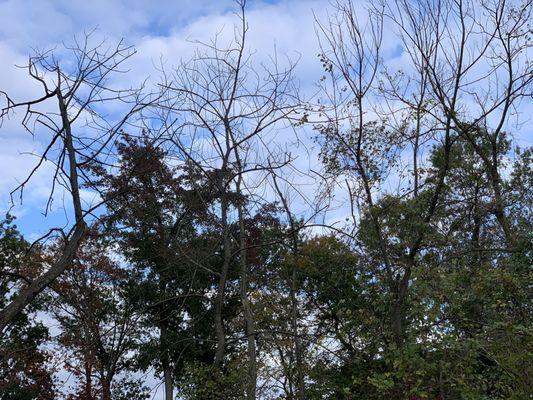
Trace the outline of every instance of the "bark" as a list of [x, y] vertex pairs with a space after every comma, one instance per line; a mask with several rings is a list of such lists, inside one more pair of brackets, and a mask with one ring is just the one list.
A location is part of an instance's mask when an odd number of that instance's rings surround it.
[[511, 224], [505, 210], [504, 201], [502, 192], [500, 175], [498, 170], [497, 149], [493, 149], [493, 159], [491, 165], [486, 165], [486, 167], [489, 171], [489, 177], [494, 194], [494, 213], [498, 222], [501, 227], [508, 245], [512, 248], [516, 248], [516, 239], [511, 227]]
[[407, 297], [412, 265], [406, 267], [404, 274], [398, 284], [396, 299], [393, 304], [392, 309], [391, 321], [393, 337], [395, 344], [399, 350], [403, 347], [405, 340], [405, 328], [404, 324], [405, 316], [405, 305]]
[[305, 385], [303, 367], [302, 348], [298, 330], [298, 301], [296, 295], [296, 272], [293, 268], [290, 294], [291, 302], [291, 328], [294, 340], [296, 363], [297, 385], [297, 400], [305, 400]]
[[[231, 243], [229, 234], [228, 219], [228, 202], [226, 197], [223, 193], [221, 201], [221, 219], [223, 235], [223, 239], [224, 255], [222, 269], [219, 278], [217, 294], [215, 301], [215, 327], [217, 340], [217, 344], [214, 362], [214, 367], [221, 369], [225, 351], [225, 333], [223, 317], [223, 309], [225, 301], [225, 288], [231, 257]], [[220, 183], [219, 189], [225, 191], [224, 185]]]
[[253, 313], [248, 295], [248, 270], [246, 252], [246, 238], [244, 220], [243, 207], [240, 203], [238, 207], [240, 250], [241, 278], [241, 299], [245, 318], [247, 342], [248, 368], [247, 400], [255, 400], [256, 396], [257, 374], [257, 366], [255, 320], [254, 321]]
[[172, 375], [172, 371], [168, 365], [166, 365], [163, 372], [164, 376], [165, 396], [165, 400], [172, 400], [173, 398], [173, 388]]
[[85, 224], [82, 222], [77, 225], [75, 230], [68, 242], [59, 260], [45, 273], [31, 282], [30, 284], [23, 288], [19, 294], [12, 300], [10, 304], [0, 311], [0, 332], [3, 332], [13, 319], [40, 293], [47, 287], [70, 266], [85, 232]]
[[[173, 387], [172, 370], [169, 361], [168, 352], [166, 348], [165, 348], [168, 344], [168, 330], [164, 321], [160, 321], [160, 342], [162, 355], [161, 360], [162, 365], [163, 369], [163, 374], [165, 393], [165, 400], [173, 400]], [[164, 316], [159, 316], [162, 318]]]
[[108, 377], [107, 377], [103, 379], [102, 380], [102, 400], [111, 400], [111, 381], [112, 379]]
[[91, 363], [87, 360], [88, 356], [86, 353], [85, 368], [85, 385], [84, 389], [85, 395], [87, 399], [90, 399], [92, 395], [92, 367]]

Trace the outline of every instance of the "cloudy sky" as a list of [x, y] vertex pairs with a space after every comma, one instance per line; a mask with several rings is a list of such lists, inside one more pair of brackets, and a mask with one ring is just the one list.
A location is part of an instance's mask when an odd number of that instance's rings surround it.
[[[38, 86], [28, 78], [26, 71], [15, 66], [25, 64], [32, 48], [49, 49], [71, 42], [73, 37], [96, 28], [96, 35], [112, 43], [122, 39], [135, 46], [137, 53], [129, 62], [130, 72], [122, 77], [128, 84], [141, 81], [150, 76], [155, 81], [159, 76], [154, 66], [162, 62], [169, 67], [190, 56], [196, 45], [193, 40], [207, 41], [217, 34], [231, 36], [235, 20], [235, 3], [231, 0], [155, 0], [94, 0], [90, 1], [68, 0], [0, 0], [0, 88], [17, 100], [27, 100], [40, 94]], [[318, 46], [314, 18], [323, 20], [327, 17], [329, 1], [324, 0], [248, 0], [247, 16], [249, 24], [248, 48], [256, 51], [256, 60], [266, 59], [274, 53], [298, 61], [295, 73], [302, 91], [307, 94], [313, 93], [322, 74], [322, 68], [317, 56]], [[9, 193], [26, 175], [37, 160], [29, 154], [43, 148], [41, 142], [20, 128], [20, 120], [15, 117], [5, 122], [0, 130], [0, 211], [2, 215], [9, 207]], [[34, 236], [63, 219], [61, 199], [55, 199], [56, 212], [45, 219], [40, 216], [49, 193], [51, 168], [42, 168], [25, 191], [22, 205], [18, 204], [10, 211], [18, 217], [18, 223], [26, 235]], [[409, 62], [398, 40], [386, 25], [384, 35], [382, 54], [387, 65], [393, 70], [400, 69]], [[517, 143], [523, 146], [532, 144], [533, 128], [527, 122], [516, 135]], [[531, 102], [523, 110], [523, 117], [533, 110]]]

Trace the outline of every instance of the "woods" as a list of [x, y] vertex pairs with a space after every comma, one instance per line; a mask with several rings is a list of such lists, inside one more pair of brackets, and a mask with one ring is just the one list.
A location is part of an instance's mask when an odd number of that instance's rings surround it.
[[[315, 15], [314, 25], [322, 72], [311, 91], [301, 89], [296, 60], [274, 50], [264, 59], [249, 44], [249, 4], [240, 0], [233, 4], [233, 25], [208, 42], [196, 41], [194, 55], [154, 67], [154, 76], [135, 87], [126, 66], [137, 55], [133, 46], [99, 40], [93, 31], [51, 51], [35, 51], [26, 64], [27, 78], [42, 90], [33, 98], [18, 98], [0, 89], [0, 131], [14, 121], [43, 146], [29, 174], [11, 194], [12, 202], [21, 202], [41, 170], [50, 171], [42, 220], [60, 203], [66, 221], [38, 234], [20, 231], [9, 212], [0, 224], [0, 399], [277, 399], [297, 400], [312, 399], [528, 399], [533, 388], [533, 190], [533, 149], [515, 139], [529, 122], [533, 83], [531, 26], [533, 7], [531, 0], [382, 0], [369, 3], [341, 0], [329, 3], [326, 17]], [[394, 40], [401, 51], [401, 62], [391, 65], [384, 40]]]

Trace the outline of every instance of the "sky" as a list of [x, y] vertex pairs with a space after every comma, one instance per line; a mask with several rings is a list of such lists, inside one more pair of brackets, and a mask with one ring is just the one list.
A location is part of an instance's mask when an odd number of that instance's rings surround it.
[[[74, 36], [96, 29], [95, 36], [105, 38], [108, 43], [114, 43], [121, 39], [136, 47], [137, 53], [129, 62], [126, 83], [139, 82], [147, 78], [157, 80], [158, 74], [154, 67], [162, 62], [167, 66], [172, 66], [189, 57], [196, 46], [194, 40], [207, 41], [218, 33], [231, 34], [235, 20], [235, 5], [233, 1], [219, 0], [173, 1], [167, 0], [149, 1], [78, 1], [52, 1], [0, 0], [0, 89], [19, 101], [33, 98], [40, 93], [37, 85], [29, 79], [25, 70], [17, 67], [25, 64], [32, 49], [60, 49], [61, 42], [70, 43]], [[307, 0], [263, 1], [249, 0], [247, 17], [250, 27], [248, 39], [249, 49], [256, 51], [257, 60], [266, 60], [273, 52], [298, 62], [296, 73], [302, 90], [312, 90], [322, 70], [317, 58], [318, 49], [314, 27], [314, 15], [320, 16], [324, 12], [323, 1]], [[35, 165], [36, 157], [31, 154], [42, 149], [42, 142], [20, 128], [20, 115], [16, 114], [0, 128], [0, 213], [8, 210], [17, 217], [17, 224], [29, 238], [37, 237], [51, 226], [65, 220], [62, 209], [63, 198], [55, 199], [54, 211], [44, 219], [42, 215], [50, 187], [51, 164], [42, 168], [26, 188], [21, 203], [17, 192], [15, 199], [15, 206], [11, 208], [10, 193]]]
[[[41, 94], [37, 84], [28, 79], [27, 72], [18, 66], [27, 65], [28, 55], [35, 49], [61, 51], [61, 43], [71, 43], [74, 37], [95, 29], [94, 38], [103, 38], [111, 44], [123, 39], [138, 51], [127, 65], [129, 72], [118, 78], [118, 84], [132, 85], [148, 79], [152, 82], [157, 81], [159, 74], [156, 69], [162, 62], [167, 68], [178, 64], [180, 60], [189, 58], [197, 47], [194, 41], [207, 42], [219, 33], [223, 39], [232, 36], [237, 12], [234, 0], [163, 0], [151, 1], [133, 0], [57, 1], [0, 0], [0, 89], [19, 101], [35, 98]], [[248, 49], [254, 53], [254, 62], [267, 62], [275, 52], [283, 63], [297, 61], [295, 74], [301, 92], [308, 97], [317, 92], [317, 83], [324, 72], [318, 58], [319, 49], [314, 18], [322, 20], [327, 17], [329, 1], [321, 0], [247, 0], [247, 17], [249, 28], [247, 37]], [[42, 167], [24, 190], [22, 200], [16, 192], [12, 203], [10, 193], [27, 175], [36, 162], [35, 153], [43, 150], [43, 142], [21, 129], [19, 112], [3, 123], [0, 132], [0, 214], [8, 211], [17, 217], [17, 224], [29, 240], [37, 239], [51, 228], [69, 221], [62, 205], [70, 203], [68, 197], [60, 193], [55, 196], [52, 211], [42, 218], [50, 191], [52, 164]], [[303, 168], [317, 167], [317, 151], [311, 149], [313, 132], [308, 128], [299, 133], [308, 147], [296, 149], [301, 154], [297, 162]], [[383, 51], [388, 61], [400, 65], [404, 62], [401, 46], [389, 38], [386, 30]], [[317, 189], [308, 184], [302, 188], [312, 197]], [[336, 218], [345, 212], [331, 209], [331, 218]], [[95, 201], [90, 193], [83, 192], [87, 202]], [[309, 206], [302, 203], [302, 213]]]
[[[39, 94], [38, 87], [28, 79], [26, 71], [17, 67], [26, 63], [32, 48], [49, 49], [71, 40], [75, 36], [96, 28], [96, 34], [112, 43], [123, 38], [127, 44], [134, 45], [138, 53], [129, 61], [127, 81], [140, 82], [149, 77], [154, 80], [159, 76], [154, 66], [162, 62], [168, 66], [177, 65], [180, 60], [189, 58], [196, 46], [194, 40], [207, 41], [219, 32], [231, 34], [235, 18], [235, 3], [231, 0], [54, 0], [0, 0], [0, 88], [18, 100], [28, 100]], [[298, 62], [295, 73], [303, 93], [313, 93], [322, 74], [322, 67], [317, 56], [319, 48], [315, 30], [315, 18], [324, 19], [327, 14], [327, 0], [248, 0], [247, 16], [249, 24], [248, 48], [257, 51], [258, 60], [266, 60], [273, 52]], [[17, 218], [17, 223], [28, 239], [36, 238], [50, 227], [65, 219], [61, 209], [61, 199], [56, 200], [55, 212], [44, 218], [42, 214], [50, 188], [51, 168], [46, 166], [38, 172], [25, 191], [21, 205], [17, 196], [14, 207], [10, 206], [10, 193], [35, 165], [36, 159], [31, 153], [42, 149], [43, 143], [20, 128], [20, 119], [16, 115], [0, 127], [0, 213], [4, 214], [9, 209]], [[399, 69], [406, 61], [404, 50], [387, 28], [383, 44], [383, 53], [389, 65]], [[531, 145], [533, 128], [526, 126], [516, 135], [520, 145]], [[316, 159], [311, 160], [302, 158], [300, 162], [315, 163]], [[300, 134], [311, 136], [312, 132], [304, 131]]]
[[[25, 64], [32, 49], [61, 49], [61, 43], [72, 42], [73, 37], [95, 29], [97, 38], [105, 38], [108, 43], [115, 43], [121, 39], [135, 47], [138, 52], [128, 63], [129, 72], [121, 77], [123, 84], [139, 83], [148, 78], [155, 83], [159, 75], [155, 67], [161, 63], [168, 67], [178, 64], [181, 59], [188, 59], [197, 46], [194, 41], [208, 41], [220, 32], [223, 38], [232, 35], [236, 9], [234, 0], [112, 0], [53, 0], [0, 0], [0, 89], [8, 93], [16, 100], [27, 100], [40, 95], [39, 87], [28, 78], [26, 71], [18, 67]], [[331, 7], [328, 0], [247, 0], [248, 48], [255, 53], [255, 62], [267, 61], [274, 52], [283, 60], [298, 61], [295, 72], [301, 91], [308, 96], [315, 92], [317, 83], [323, 73], [321, 64], [318, 59], [319, 47], [316, 33], [315, 18], [325, 20]], [[43, 144], [38, 137], [33, 137], [20, 127], [20, 114], [4, 122], [0, 129], [0, 214], [10, 210], [18, 219], [18, 224], [26, 235], [37, 237], [49, 227], [65, 219], [62, 209], [63, 198], [56, 199], [54, 211], [45, 219], [42, 214], [50, 189], [51, 165], [45, 165], [25, 189], [21, 205], [18, 195], [14, 198], [15, 206], [11, 208], [10, 193], [25, 177], [37, 160], [30, 154], [42, 149]], [[385, 25], [382, 54], [391, 70], [396, 70], [408, 64], [406, 53], [388, 25]], [[526, 122], [515, 136], [518, 144], [524, 146], [532, 145], [533, 128]], [[533, 116], [533, 106], [530, 101], [522, 110], [522, 117]], [[307, 129], [299, 133], [308, 139], [314, 134]], [[300, 157], [301, 164], [317, 162]], [[356, 1], [357, 6], [364, 7], [362, 1]], [[308, 150], [301, 149], [303, 155]]]

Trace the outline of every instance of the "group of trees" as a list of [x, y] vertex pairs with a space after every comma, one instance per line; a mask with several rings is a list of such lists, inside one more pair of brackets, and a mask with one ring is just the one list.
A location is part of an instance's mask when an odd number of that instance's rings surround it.
[[[1, 120], [22, 115], [22, 126], [44, 144], [35, 168], [13, 193], [21, 193], [42, 167], [52, 172], [46, 214], [60, 195], [71, 200], [63, 206], [69, 221], [30, 244], [17, 229], [10, 215], [0, 224], [0, 399], [144, 399], [153, 394], [145, 379], [154, 373], [166, 399], [527, 399], [533, 384], [533, 338], [531, 285], [533, 281], [532, 149], [518, 149], [512, 135], [524, 122], [520, 109], [532, 97], [531, 32], [532, 1], [477, 0], [388, 0], [363, 8], [358, 2], [333, 2], [328, 18], [315, 20], [324, 75], [318, 79], [319, 95], [306, 99], [298, 90], [294, 63], [257, 63], [247, 41], [246, 3], [238, 1], [233, 40], [200, 43], [194, 56], [171, 70], [163, 70], [156, 88], [120, 89], [113, 77], [136, 51], [125, 45], [92, 44], [91, 34], [64, 50], [61, 57], [45, 52], [30, 57], [27, 72], [43, 92], [31, 100], [18, 100], [1, 91]], [[390, 65], [383, 42], [391, 32], [403, 50], [401, 70]], [[321, 166], [304, 169], [305, 159], [318, 156]], [[312, 139], [318, 152], [305, 153]], [[68, 375], [67, 385], [57, 377]]]

